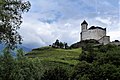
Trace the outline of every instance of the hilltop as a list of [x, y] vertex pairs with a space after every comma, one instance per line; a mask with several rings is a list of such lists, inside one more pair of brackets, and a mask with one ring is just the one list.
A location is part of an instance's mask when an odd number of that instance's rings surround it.
[[35, 49], [34, 49], [30, 52], [25, 55], [29, 57], [30, 58], [34, 58], [32, 59], [37, 58], [39, 58], [44, 65], [47, 66], [51, 66], [60, 65], [67, 66], [71, 67], [77, 64], [79, 61], [78, 59], [81, 52], [82, 51], [81, 48], [73, 49], [61, 49], [49, 47], [43, 47]]

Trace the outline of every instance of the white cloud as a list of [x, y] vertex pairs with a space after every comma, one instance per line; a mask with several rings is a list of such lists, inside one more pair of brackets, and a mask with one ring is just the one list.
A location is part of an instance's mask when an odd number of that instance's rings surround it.
[[[32, 7], [30, 11], [31, 12], [29, 12], [23, 16], [23, 23], [21, 26], [20, 33], [23, 37], [24, 40], [23, 43], [25, 46], [29, 47], [31, 46], [32, 48], [37, 47], [43, 46], [51, 44], [57, 39], [58, 39], [61, 41], [71, 44], [75, 42], [80, 40], [80, 24], [85, 18], [88, 22], [89, 26], [93, 25], [98, 26], [106, 27], [108, 32], [108, 35], [111, 36], [111, 40], [118, 39], [120, 38], [120, 37], [118, 34], [120, 30], [120, 29], [118, 29], [120, 26], [118, 23], [118, 19], [116, 15], [118, 15], [117, 12], [118, 12], [117, 10], [118, 8], [110, 1], [99, 1], [99, 3], [96, 7], [96, 0], [78, 0], [74, 1], [70, 0], [39, 0], [33, 1], [35, 0], [30, 0]], [[104, 9], [106, 10], [104, 13]], [[106, 4], [108, 5], [105, 5]], [[99, 10], [96, 10], [97, 9]]]
[[110, 35], [111, 41], [117, 40], [120, 40], [120, 34], [119, 36], [120, 32], [120, 23], [115, 25], [116, 27], [117, 25], [117, 29], [111, 30], [108, 32], [109, 37]]
[[97, 17], [96, 16], [96, 20], [101, 22], [102, 23], [109, 25], [113, 24], [112, 23], [110, 20], [111, 20], [110, 17], [105, 18]]

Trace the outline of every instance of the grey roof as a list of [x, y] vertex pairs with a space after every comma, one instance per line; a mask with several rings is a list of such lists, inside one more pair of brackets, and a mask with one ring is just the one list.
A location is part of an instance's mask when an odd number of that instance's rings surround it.
[[88, 25], [88, 23], [84, 20], [81, 24], [81, 25], [86, 24]]
[[106, 30], [106, 28], [99, 27], [97, 26], [98, 27], [92, 26], [89, 28], [89, 30], [94, 29], [99, 29]]

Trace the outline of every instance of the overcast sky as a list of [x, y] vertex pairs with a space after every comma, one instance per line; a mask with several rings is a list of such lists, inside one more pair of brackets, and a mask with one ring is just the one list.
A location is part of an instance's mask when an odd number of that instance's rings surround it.
[[110, 36], [110, 40], [112, 41], [117, 39], [120, 40], [120, 18], [120, 4], [119, 0], [29, 0], [31, 4], [31, 8], [29, 12], [24, 14], [23, 17], [23, 22], [20, 29], [20, 34], [22, 35], [23, 39], [23, 45], [26, 47], [31, 48], [35, 48], [52, 44], [56, 39], [58, 39], [63, 42], [67, 42], [69, 45], [75, 42], [81, 41], [80, 40], [80, 25], [83, 20], [85, 20], [87, 21], [89, 25], [87, 26], [89, 27], [93, 25], [95, 26], [99, 26], [105, 28], [107, 28], [107, 35]]

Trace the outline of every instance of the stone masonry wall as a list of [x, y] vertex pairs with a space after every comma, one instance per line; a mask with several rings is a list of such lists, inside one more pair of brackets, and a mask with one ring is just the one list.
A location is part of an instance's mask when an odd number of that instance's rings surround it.
[[93, 39], [98, 40], [104, 36], [106, 36], [106, 31], [101, 29], [90, 29], [92, 30], [87, 30], [82, 32], [81, 35], [81, 40], [86, 40]]
[[106, 36], [102, 37], [99, 41], [98, 39], [99, 43], [100, 43], [105, 45], [109, 43], [110, 43], [110, 36]]

